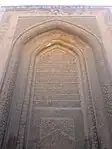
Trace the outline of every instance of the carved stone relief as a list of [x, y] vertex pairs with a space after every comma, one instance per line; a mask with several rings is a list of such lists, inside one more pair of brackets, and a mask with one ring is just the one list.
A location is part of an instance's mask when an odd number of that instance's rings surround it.
[[24, 12], [24, 13], [28, 11], [31, 13], [35, 13], [39, 15], [54, 15], [52, 16], [60, 15], [64, 16], [65, 15], [67, 16], [68, 15], [70, 16], [78, 14], [76, 15], [94, 15], [100, 11], [101, 11], [105, 10], [101, 7], [83, 6], [78, 6], [74, 5], [70, 6], [56, 5], [38, 5], [36, 6], [14, 6], [16, 7], [11, 6], [5, 7], [5, 6], [1, 8], [7, 9], [5, 10], [7, 11], [11, 11]]
[[[73, 148], [82, 149], [80, 148], [97, 149], [102, 148], [109, 149], [107, 142], [107, 139], [105, 135], [105, 127], [99, 127], [100, 121], [105, 122], [101, 114], [103, 110], [97, 111], [97, 104], [102, 103], [102, 97], [100, 87], [99, 78], [98, 67], [96, 67], [96, 58], [94, 52], [92, 52], [92, 47], [80, 38], [71, 33], [55, 27], [55, 28], [50, 30], [44, 31], [38, 33], [34, 36], [28, 36], [28, 32], [24, 35], [28, 37], [23, 40], [25, 36], [21, 36], [17, 42], [18, 43], [13, 46], [13, 50], [6, 76], [5, 81], [6, 82], [2, 90], [1, 98], [4, 103], [8, 105], [5, 110], [2, 103], [1, 108], [5, 111], [2, 119], [4, 123], [4, 127], [1, 127], [2, 131], [7, 127], [5, 134], [1, 134], [2, 149], [11, 149], [12, 145], [10, 141], [11, 136], [15, 140], [13, 146], [14, 149], [30, 149], [30, 148], [34, 149], [39, 148], [43, 149], [56, 148], [54, 149], [63, 148]], [[9, 121], [8, 126], [6, 121], [8, 117]], [[7, 113], [10, 107], [10, 114]], [[9, 104], [12, 99], [11, 107]], [[101, 138], [102, 146], [99, 141]], [[98, 120], [97, 114], [100, 115]], [[6, 96], [10, 93], [10, 97]], [[101, 54], [97, 53], [98, 57]], [[56, 25], [58, 24], [56, 21]]]

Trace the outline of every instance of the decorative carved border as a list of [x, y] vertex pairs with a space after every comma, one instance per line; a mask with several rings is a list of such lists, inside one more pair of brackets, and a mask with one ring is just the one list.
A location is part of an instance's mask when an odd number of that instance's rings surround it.
[[[88, 83], [87, 87], [88, 85], [87, 89], [88, 87], [87, 91], [88, 89], [87, 93], [88, 91], [87, 96], [88, 94], [87, 100], [88, 98], [87, 102], [86, 100], [84, 101], [88, 103], [88, 106], [87, 106], [89, 109], [88, 114], [90, 118], [92, 115], [92, 121], [90, 120], [88, 124], [90, 125], [89, 128], [90, 129], [89, 132], [89, 138], [92, 138], [88, 141], [90, 141], [89, 144], [89, 146], [94, 145], [94, 146], [96, 149], [99, 148], [99, 142], [97, 132], [96, 123], [96, 119], [94, 114], [95, 112], [93, 106], [91, 91], [92, 90], [88, 88], [91, 88], [88, 86], [90, 86]], [[27, 123], [26, 122], [26, 119], [24, 115], [24, 112], [23, 114], [22, 122], [21, 120], [20, 120], [22, 123], [20, 127], [21, 129], [20, 128], [20, 133], [18, 143], [17, 149], [22, 149], [23, 147], [24, 141], [24, 137], [21, 136], [24, 136], [25, 131], [23, 131], [23, 127], [24, 128], [27, 126], [23, 124]], [[35, 49], [35, 52], [32, 53], [35, 53], [35, 56], [32, 57], [35, 57], [33, 61], [31, 61], [33, 62], [29, 64], [34, 72], [33, 67], [32, 63], [34, 64], [34, 62], [36, 58], [37, 53], [41, 53], [39, 52], [44, 50], [40, 48], [42, 47], [39, 48], [42, 50], [37, 49], [39, 50]], [[27, 105], [31, 102], [33, 102], [28, 100], [33, 100], [32, 99], [30, 95], [30, 97], [31, 99], [26, 98], [25, 104], [22, 106], [26, 108], [24, 109], [23, 107], [23, 111], [25, 112], [26, 110], [26, 114], [25, 115], [27, 115], [26, 102], [27, 104]], [[83, 73], [84, 73], [86, 73], [87, 75], [87, 76], [85, 76], [86, 81], [85, 79], [86, 82], [90, 81], [86, 78], [88, 76], [87, 72], [86, 71], [86, 68], [85, 68], [83, 68]], [[55, 42], [57, 41], [53, 42], [56, 44], [60, 44], [60, 42], [59, 41]], [[83, 54], [83, 50], [82, 49], [81, 53], [79, 51], [80, 51], [80, 50], [77, 52], [80, 53], [79, 55], [79, 56], [81, 55], [82, 52]], [[45, 44], [44, 46], [44, 43], [41, 43], [43, 48], [44, 48]], [[31, 81], [32, 80], [31, 78], [33, 78], [33, 75], [30, 79], [27, 79]], [[70, 44], [70, 49], [71, 47], [73, 48], [74, 47], [72, 46]], [[32, 86], [32, 91], [34, 87], [35, 86]], [[28, 88], [31, 88], [31, 86], [28, 86]], [[73, 51], [75, 52], [77, 51], [74, 51], [72, 48], [72, 52]], [[26, 143], [25, 143], [27, 147], [26, 148], [28, 147]], [[47, 48], [51, 46], [51, 45], [47, 47]], [[81, 62], [83, 63], [85, 61]], [[84, 71], [84, 69], [85, 69], [85, 72]], [[85, 64], [83, 64], [81, 64], [83, 65]], [[34, 80], [33, 82], [35, 82]], [[24, 119], [24, 123], [23, 121]], [[62, 43], [63, 45], [63, 42]], [[30, 75], [30, 72], [29, 73]], [[29, 96], [29, 93], [28, 94]], [[30, 113], [31, 115], [31, 112]]]
[[[13, 88], [15, 83], [17, 72], [18, 65], [19, 63], [18, 58], [20, 55], [20, 51], [19, 51], [22, 46], [32, 38], [34, 37], [43, 30], [44, 24], [42, 24], [42, 26], [35, 26], [21, 34], [17, 39], [12, 48], [13, 49], [12, 56], [10, 60], [9, 64], [7, 68], [7, 73], [4, 80], [2, 89], [1, 98], [2, 104], [0, 108], [4, 110], [5, 110], [6, 115], [0, 115], [2, 120], [5, 122], [4, 128], [0, 127], [3, 133], [6, 126], [8, 114], [7, 114], [9, 109], [12, 96], [12, 94], [9, 99], [8, 96], [10, 92], [9, 91], [13, 92]], [[96, 66], [99, 78], [100, 83], [103, 82], [104, 82], [105, 85], [107, 82], [110, 83], [110, 80], [108, 71], [102, 58], [102, 51], [103, 47], [100, 41], [95, 35], [88, 31], [84, 30], [76, 25], [73, 25], [69, 23], [62, 21], [56, 21], [49, 23], [51, 22], [45, 24], [49, 29], [52, 29], [56, 27], [72, 33], [72, 34], [76, 34], [80, 36], [84, 41], [88, 42], [92, 48], [94, 53], [94, 56], [96, 60], [97, 64]], [[104, 143], [104, 147], [106, 144], [106, 148], [110, 149], [108, 146], [110, 145], [105, 142], [109, 139], [107, 138], [106, 138], [107, 140], [103, 140]], [[4, 106], [7, 100], [8, 107], [5, 109], [3, 105], [4, 102]], [[2, 141], [3, 134], [1, 135], [1, 139]], [[100, 64], [103, 64], [103, 68], [102, 68]], [[103, 133], [101, 137], [104, 137], [105, 133], [104, 135]], [[102, 106], [100, 109], [102, 113]], [[106, 129], [106, 127], [104, 124], [104, 129]], [[13, 76], [12, 74], [14, 74], [14, 78]], [[99, 101], [102, 102], [104, 101]], [[5, 97], [4, 95], [5, 93]], [[1, 117], [3, 116], [3, 118]], [[44, 31], [45, 33], [45, 30]]]

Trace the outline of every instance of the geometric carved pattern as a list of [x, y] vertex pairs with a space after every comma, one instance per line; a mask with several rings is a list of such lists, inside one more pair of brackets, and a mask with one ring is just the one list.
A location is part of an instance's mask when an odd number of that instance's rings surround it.
[[71, 139], [66, 135], [65, 134], [60, 132], [61, 131], [56, 131], [54, 132], [49, 136], [43, 140], [42, 141], [40, 144], [40, 148], [43, 149], [47, 149], [51, 148], [58, 149], [69, 149], [67, 148], [72, 149], [75, 147], [75, 141]]
[[[80, 75], [81, 73], [79, 58], [78, 54], [69, 50], [69, 47], [63, 46], [56, 43], [54, 46], [48, 47], [41, 53], [34, 57], [35, 59], [33, 74], [32, 84], [31, 91], [32, 97], [31, 95], [30, 99], [32, 103], [29, 110], [31, 112], [28, 114], [29, 120], [27, 131], [27, 146], [30, 148], [35, 148], [35, 146], [39, 146], [43, 145], [41, 140], [47, 137], [47, 140], [50, 136], [57, 137], [54, 135], [58, 135], [62, 138], [66, 136], [71, 140], [77, 144], [77, 148], [79, 149], [84, 147], [84, 127], [85, 129], [84, 123], [83, 110], [81, 106], [81, 94], [83, 94], [81, 90], [81, 81], [82, 79]], [[60, 31], [53, 32], [56, 34], [52, 34], [53, 30], [51, 33], [51, 37], [63, 40], [72, 44], [74, 44], [73, 39], [70, 39], [70, 37], [65, 35], [62, 31], [60, 36]], [[21, 132], [24, 133], [23, 129], [24, 127], [22, 120], [26, 118], [24, 116], [20, 121], [20, 128], [18, 140], [18, 144], [17, 149], [22, 149], [22, 145], [23, 143], [21, 139], [22, 135]], [[52, 123], [50, 127], [55, 127], [54, 130], [50, 130], [43, 127], [46, 126], [47, 128], [48, 123]], [[77, 41], [78, 44], [85, 45], [78, 41]], [[48, 148], [44, 144], [44, 148]], [[55, 124], [57, 126], [51, 126]], [[29, 74], [31, 73], [29, 70]]]
[[[77, 107], [80, 112], [81, 110], [80, 98], [79, 89], [80, 91], [79, 82], [79, 77], [77, 55], [70, 53], [69, 49], [63, 50], [64, 49], [60, 47], [62, 46], [46, 51], [42, 53], [35, 59], [37, 60], [36, 67], [36, 73], [34, 81], [35, 82], [34, 93], [34, 97], [32, 105], [32, 116], [31, 121], [32, 121], [30, 129], [30, 133], [29, 139], [37, 143], [37, 147], [40, 143], [40, 147], [44, 148], [48, 148], [48, 144], [50, 145], [51, 140], [55, 138], [54, 143], [56, 145], [51, 147], [59, 148], [63, 148], [64, 141], [65, 137], [69, 141], [71, 140], [73, 143], [73, 148], [77, 139], [77, 134], [79, 136], [80, 136], [78, 139], [83, 142], [81, 145], [83, 146], [84, 145], [84, 129], [83, 116], [80, 117], [82, 117], [82, 121], [77, 121], [76, 119]], [[76, 129], [77, 129], [81, 132], [82, 136], [79, 135], [78, 132], [75, 134]], [[34, 130], [40, 133], [38, 133], [38, 138], [36, 138], [36, 136], [33, 130]], [[78, 125], [82, 127], [82, 129], [79, 129]], [[56, 140], [56, 138], [59, 138], [63, 140]], [[35, 145], [31, 143], [29, 145], [33, 146]], [[56, 142], [61, 145], [57, 146]], [[78, 115], [82, 115], [81, 111]], [[43, 142], [47, 142], [43, 145]], [[33, 138], [31, 137], [30, 136], [33, 136]], [[76, 139], [75, 137], [76, 134]]]
[[[39, 107], [41, 108], [34, 108], [32, 114], [32, 121], [30, 129], [30, 133], [29, 140], [33, 140], [30, 142], [29, 141], [29, 146], [34, 146], [34, 142], [38, 145], [36, 146], [40, 145], [40, 141], [42, 144], [43, 140], [47, 140], [50, 136], [55, 137], [54, 135], [58, 133], [68, 138], [77, 144], [81, 147], [85, 146], [84, 145], [84, 130], [83, 115], [80, 109], [72, 108], [43, 108]], [[50, 141], [52, 140], [48, 140], [48, 144], [50, 144]], [[79, 143], [80, 141], [80, 145]]]
[[75, 137], [74, 128], [74, 121], [72, 119], [68, 118], [64, 118], [64, 119], [60, 117], [61, 118], [56, 118], [53, 117], [49, 118], [41, 118], [40, 129], [40, 137], [41, 141], [44, 137], [46, 137], [51, 134], [55, 131], [57, 131], [57, 130], [66, 134], [70, 137], [74, 138]]
[[[16, 65], [19, 66], [19, 69], [14, 70], [17, 75], [15, 84], [14, 95], [12, 99], [16, 106], [16, 113], [18, 117], [16, 122], [14, 118], [15, 116], [13, 112], [11, 117], [10, 122], [9, 128], [13, 126], [11, 124], [15, 125], [14, 129], [16, 129], [17, 144], [14, 149], [30, 148], [35, 149], [39, 147], [42, 149], [46, 149], [53, 148], [58, 149], [63, 148], [69, 148], [71, 149], [76, 147], [78, 149], [84, 148], [84, 137], [88, 138], [90, 134], [90, 142], [93, 149], [98, 149], [99, 145], [97, 133], [96, 120], [93, 105], [93, 98], [91, 93], [92, 89], [90, 87], [90, 81], [88, 76], [88, 72], [90, 68], [86, 63], [83, 54], [88, 46], [77, 37], [69, 36], [69, 34], [59, 30], [55, 30], [47, 32], [42, 34], [30, 41], [30, 36], [26, 41], [21, 53], [22, 54], [21, 59]], [[14, 130], [9, 129], [7, 134], [11, 134]], [[88, 114], [88, 118], [86, 117], [86, 113]], [[90, 73], [89, 75], [95, 75]], [[96, 71], [95, 69], [92, 70]]]
[[63, 133], [59, 131], [56, 131], [54, 132], [49, 136], [43, 140], [42, 141], [40, 144], [40, 148], [43, 149], [47, 149], [51, 148], [60, 149], [58, 148], [65, 149], [69, 149], [67, 148], [72, 149], [75, 147], [75, 141], [71, 139], [66, 135]]

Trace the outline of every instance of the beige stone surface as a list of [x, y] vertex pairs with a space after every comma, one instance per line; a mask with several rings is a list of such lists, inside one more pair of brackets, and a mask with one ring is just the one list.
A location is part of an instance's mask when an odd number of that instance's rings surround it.
[[109, 8], [84, 6], [24, 6], [10, 7], [12, 6], [3, 8], [0, 13], [0, 149], [7, 149], [59, 149], [111, 149], [112, 147], [112, 95], [112, 43], [111, 20], [112, 16]]

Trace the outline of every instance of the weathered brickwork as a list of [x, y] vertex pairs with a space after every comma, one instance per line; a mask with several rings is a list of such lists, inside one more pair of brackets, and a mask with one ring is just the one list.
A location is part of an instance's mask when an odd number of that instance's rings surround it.
[[104, 49], [102, 34], [100, 28], [98, 28], [99, 22], [97, 24], [97, 18], [102, 17], [101, 13], [106, 13], [107, 9], [101, 8], [91, 8], [85, 9], [72, 7], [70, 8], [64, 7], [62, 8], [58, 6], [51, 9], [48, 7], [47, 9], [42, 7], [24, 7], [19, 8], [15, 7], [7, 7], [6, 12], [10, 16], [15, 15], [15, 18], [18, 18], [16, 29], [13, 39], [14, 39], [9, 59], [1, 85], [0, 104], [0, 143], [1, 149], [49, 149], [51, 148], [56, 149], [71, 149], [75, 148], [80, 149], [111, 149], [112, 145], [111, 143], [112, 129], [111, 123], [112, 119], [111, 115], [112, 111], [112, 95], [111, 74], [109, 70], [109, 65], [107, 61], [107, 56], [103, 54], [109, 49]]

